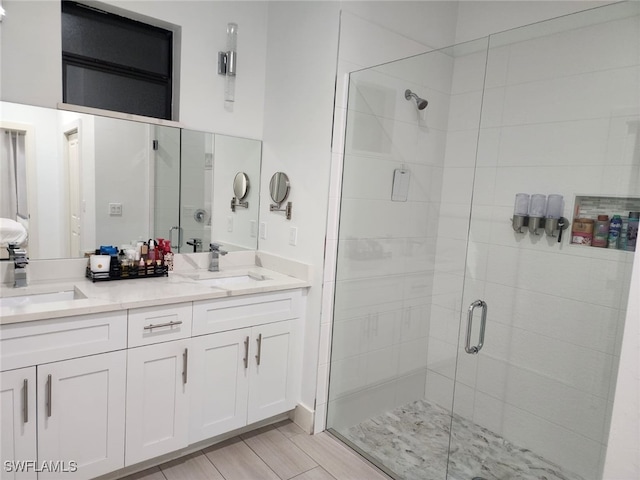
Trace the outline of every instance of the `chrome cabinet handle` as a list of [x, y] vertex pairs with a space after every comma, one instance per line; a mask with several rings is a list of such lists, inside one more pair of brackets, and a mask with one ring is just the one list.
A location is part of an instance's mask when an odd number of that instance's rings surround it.
[[53, 375], [49, 374], [47, 379], [46, 388], [46, 401], [47, 417], [51, 417], [52, 413], [52, 376]]
[[28, 379], [24, 379], [23, 382], [23, 423], [28, 423]]
[[244, 364], [244, 368], [246, 369], [248, 368], [248, 364], [249, 344], [249, 336], [246, 336], [246, 338], [244, 342], [245, 350], [245, 354], [243, 360]]
[[[468, 309], [466, 337], [465, 352], [471, 354], [477, 354], [482, 348], [484, 344], [487, 312], [487, 303], [481, 300], [477, 300], [472, 302]], [[474, 309], [478, 307], [482, 307], [482, 313], [478, 344], [474, 346], [470, 346], [470, 338], [472, 329]]]
[[183, 370], [182, 374], [183, 380], [183, 384], [187, 384], [188, 376], [188, 348], [185, 348], [183, 355]]
[[152, 330], [155, 328], [167, 327], [167, 326], [171, 327], [175, 325], [179, 325], [183, 323], [183, 321], [170, 321], [170, 322], [159, 324], [151, 324], [143, 327], [144, 330]]
[[261, 357], [261, 350], [262, 334], [259, 334], [257, 340], [258, 347], [257, 348], [257, 355], [255, 356], [257, 363], [258, 367], [260, 365]]

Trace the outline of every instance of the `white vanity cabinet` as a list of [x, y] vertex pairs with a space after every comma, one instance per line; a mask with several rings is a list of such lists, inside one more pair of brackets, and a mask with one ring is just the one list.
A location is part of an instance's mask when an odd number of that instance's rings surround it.
[[[2, 393], [2, 460], [22, 460], [31, 462], [26, 473], [13, 475], [3, 471], [2, 477], [19, 479], [36, 478], [40, 480], [67, 478], [87, 480], [120, 468], [124, 465], [124, 453], [126, 362], [126, 312], [110, 312], [2, 325], [0, 329], [0, 363], [5, 371], [1, 372]], [[16, 403], [27, 401], [27, 416], [23, 406]], [[77, 462], [77, 472], [71, 472], [75, 469], [71, 462]], [[9, 417], [9, 410], [13, 410], [13, 417]]]
[[[37, 459], [36, 420], [36, 368], [32, 367], [0, 372], [0, 458], [2, 465], [0, 476], [0, 480], [34, 480], [38, 477], [35, 469], [27, 470], [22, 469], [18, 466], [18, 462], [32, 461]], [[6, 462], [11, 462], [8, 469]]]
[[247, 328], [192, 338], [192, 352], [190, 360], [191, 392], [189, 441], [193, 443], [245, 426], [247, 422], [247, 411], [249, 380], [248, 366], [249, 362], [249, 348], [251, 340], [251, 329]]
[[296, 357], [297, 319], [300, 315], [301, 305], [301, 290], [289, 291], [199, 302], [194, 302], [193, 334], [205, 334], [192, 338], [193, 360], [191, 366], [192, 374], [190, 443], [194, 443], [293, 409], [296, 403], [297, 367]]
[[[38, 459], [41, 469], [44, 462], [61, 462], [58, 472], [41, 471], [38, 475], [38, 480], [70, 478], [77, 480], [91, 479], [124, 466], [126, 352], [122, 350], [114, 352], [84, 357], [37, 366], [38, 428]], [[70, 463], [77, 462], [77, 473]]]
[[238, 295], [215, 299], [0, 325], [0, 360], [3, 370], [0, 374], [1, 462], [31, 461], [30, 467], [21, 472], [1, 468], [0, 480], [92, 479], [175, 451], [293, 409], [299, 396], [301, 344], [299, 332], [304, 301], [302, 288], [267, 293]]
[[247, 425], [290, 410], [295, 407], [294, 388], [295, 367], [294, 360], [294, 320], [266, 324], [252, 329], [255, 352], [250, 358], [249, 379], [249, 395], [247, 413]]
[[189, 410], [189, 371], [190, 339], [185, 339], [128, 349], [126, 416], [127, 420], [125, 462], [127, 466], [188, 446]]

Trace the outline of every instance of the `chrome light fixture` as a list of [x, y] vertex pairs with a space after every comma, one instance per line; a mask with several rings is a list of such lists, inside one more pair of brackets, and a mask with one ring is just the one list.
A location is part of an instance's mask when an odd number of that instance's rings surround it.
[[225, 75], [225, 102], [235, 102], [235, 84], [237, 57], [237, 37], [238, 25], [235, 23], [229, 23], [227, 26], [227, 38], [226, 51], [219, 51], [218, 56], [218, 74]]

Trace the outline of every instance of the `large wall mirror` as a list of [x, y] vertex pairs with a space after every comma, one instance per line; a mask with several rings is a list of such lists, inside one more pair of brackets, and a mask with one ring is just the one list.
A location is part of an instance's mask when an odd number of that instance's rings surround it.
[[80, 113], [9, 103], [0, 101], [0, 150], [2, 164], [0, 172], [2, 235], [0, 242], [3, 252], [14, 227], [27, 232], [26, 248], [30, 259], [76, 258], [102, 245], [121, 245], [151, 238], [171, 238], [175, 252], [193, 251], [186, 243], [188, 237], [198, 237], [205, 246], [212, 242], [222, 243], [229, 249], [257, 249], [257, 237], [251, 234], [258, 219], [259, 191], [250, 192], [252, 209], [233, 212], [228, 208], [237, 171], [247, 171], [254, 187], [260, 184], [261, 146], [260, 141]]

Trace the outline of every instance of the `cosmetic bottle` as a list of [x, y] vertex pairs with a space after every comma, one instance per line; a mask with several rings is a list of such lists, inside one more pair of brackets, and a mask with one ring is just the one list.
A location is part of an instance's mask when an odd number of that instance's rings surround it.
[[597, 247], [606, 248], [609, 231], [609, 219], [608, 215], [598, 215], [597, 219], [594, 226], [594, 234], [592, 244], [592, 246]]
[[636, 249], [637, 239], [639, 230], [640, 216], [640, 212], [629, 212], [628, 226], [627, 233], [627, 238], [626, 251], [635, 251]]
[[147, 258], [150, 262], [155, 263], [156, 257], [156, 248], [154, 240], [150, 239], [148, 242], [148, 254]]
[[611, 220], [609, 227], [608, 238], [608, 248], [613, 249], [619, 249], [619, 241], [622, 228], [622, 218], [618, 215], [614, 215]]

